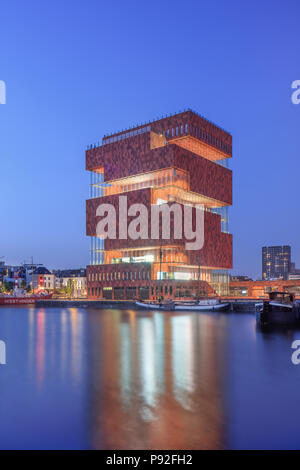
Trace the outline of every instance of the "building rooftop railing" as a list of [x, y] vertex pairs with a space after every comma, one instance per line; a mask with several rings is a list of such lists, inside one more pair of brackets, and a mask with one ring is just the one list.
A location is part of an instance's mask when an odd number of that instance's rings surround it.
[[[113, 132], [114, 133], [104, 134], [102, 141], [111, 138], [116, 135], [132, 131], [143, 126], [147, 126], [152, 123], [156, 122], [160, 120], [175, 116], [189, 111], [198, 116], [205, 121], [210, 124], [228, 134], [231, 135], [230, 133], [220, 126], [209, 120], [199, 113], [190, 108], [186, 108], [182, 110], [174, 113], [172, 113], [163, 115], [155, 119], [139, 123], [130, 127]], [[98, 140], [97, 144], [92, 144], [87, 146], [87, 150], [98, 147], [104, 144], [104, 145], [109, 142], [102, 142], [101, 145]]]

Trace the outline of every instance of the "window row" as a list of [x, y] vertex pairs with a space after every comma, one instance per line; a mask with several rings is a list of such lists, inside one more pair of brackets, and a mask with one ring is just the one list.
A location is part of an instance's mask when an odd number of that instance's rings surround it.
[[190, 134], [196, 137], [200, 138], [208, 143], [213, 145], [223, 151], [228, 152], [226, 153], [231, 153], [231, 146], [230, 146], [225, 143], [219, 138], [216, 137], [211, 134], [209, 134], [201, 129], [202, 128], [197, 128], [192, 125], [190, 127]]
[[163, 136], [168, 137], [166, 138], [171, 137], [186, 134], [188, 133], [188, 124], [185, 124], [185, 126], [181, 125], [174, 128], [168, 129], [165, 131], [163, 131]]
[[116, 272], [90, 273], [89, 272], [88, 279], [91, 282], [98, 281], [121, 280], [149, 280], [150, 278], [150, 271], [138, 271], [122, 272], [122, 273], [118, 271], [119, 272], [114, 271]]
[[119, 287], [88, 287], [88, 296], [98, 297], [106, 299], [135, 299], [137, 295], [138, 297], [146, 299], [151, 298], [156, 298], [161, 295], [168, 295], [173, 296], [173, 285], [159, 285], [149, 287], [150, 286], [132, 287], [125, 287], [127, 288]]

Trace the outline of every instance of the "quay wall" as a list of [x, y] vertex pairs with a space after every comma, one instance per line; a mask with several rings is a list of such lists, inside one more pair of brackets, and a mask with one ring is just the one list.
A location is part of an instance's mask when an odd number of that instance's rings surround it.
[[[36, 303], [36, 307], [51, 308], [95, 308], [104, 309], [109, 308], [126, 309], [130, 308], [131, 309], [135, 309], [135, 302], [131, 301], [127, 301], [97, 300], [87, 300], [83, 299], [79, 300], [38, 300]], [[244, 300], [238, 301], [240, 300], [229, 301], [224, 299], [223, 298], [224, 302], [230, 302], [230, 312], [255, 312], [255, 303], [259, 301], [254, 300], [248, 301]]]

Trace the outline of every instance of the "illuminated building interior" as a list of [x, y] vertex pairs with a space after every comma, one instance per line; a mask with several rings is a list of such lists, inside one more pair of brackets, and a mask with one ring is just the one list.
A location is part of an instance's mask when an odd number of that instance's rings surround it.
[[221, 161], [226, 160], [229, 158], [227, 154], [219, 150], [214, 148], [212, 149], [209, 145], [194, 138], [195, 137], [184, 137], [172, 140], [169, 144], [175, 144], [192, 152], [196, 154], [218, 163], [223, 162]]
[[[164, 119], [159, 122], [113, 136], [103, 138], [103, 145], [98, 147], [101, 153], [96, 162], [86, 163], [91, 175], [89, 204], [92, 200], [110, 202], [112, 196], [123, 194], [129, 196], [139, 190], [151, 190], [151, 205], [160, 205], [174, 202], [194, 207], [201, 205], [205, 211], [218, 218], [220, 237], [230, 236], [228, 228], [228, 208], [231, 204], [230, 198], [223, 197], [223, 188], [207, 189], [206, 181], [211, 181], [210, 186], [215, 184], [208, 167], [203, 189], [191, 190], [191, 171], [181, 167], [164, 165], [163, 151], [167, 147], [184, 149], [184, 159], [190, 154], [196, 166], [199, 157], [203, 166], [203, 158], [220, 168], [219, 173], [228, 179], [228, 160], [231, 156], [231, 135], [211, 125], [211, 132], [200, 130], [201, 126], [191, 125], [184, 122], [166, 130], [167, 123]], [[188, 297], [194, 297], [199, 289], [209, 295], [224, 295], [228, 293], [228, 268], [231, 262], [231, 251], [227, 255], [228, 261], [222, 263], [218, 260], [201, 264], [201, 250], [196, 264], [195, 257], [191, 258], [191, 253], [185, 249], [183, 244], [171, 245], [159, 240], [156, 246], [142, 246], [137, 239], [134, 246], [107, 248], [105, 240], [97, 237], [95, 233], [90, 233], [90, 265], [88, 269], [88, 291], [91, 298], [103, 297], [114, 298], [114, 289], [118, 296], [125, 299], [130, 289], [135, 292], [137, 297], [152, 298], [157, 292], [166, 294], [171, 297], [178, 297], [178, 293], [188, 292]], [[137, 171], [133, 170], [132, 163], [122, 170], [123, 177], [111, 178], [105, 175], [114, 173], [111, 164], [116, 166], [116, 174], [120, 173], [119, 169], [126, 158], [131, 159], [135, 155]], [[149, 153], [153, 152], [153, 161], [159, 169], [145, 171], [144, 168], [151, 166], [151, 157], [143, 156], [149, 138]], [[87, 162], [90, 156], [97, 155], [97, 148], [87, 150]], [[106, 153], [114, 156], [114, 163], [106, 162]], [[139, 139], [145, 139], [139, 153]], [[225, 191], [230, 193], [231, 189], [226, 182]], [[130, 138], [130, 146], [123, 147]], [[176, 289], [177, 282], [184, 283]], [[187, 114], [181, 117], [185, 119], [191, 115]], [[214, 191], [217, 197], [211, 197]], [[94, 224], [95, 214], [91, 220]], [[218, 246], [220, 253], [223, 248]]]

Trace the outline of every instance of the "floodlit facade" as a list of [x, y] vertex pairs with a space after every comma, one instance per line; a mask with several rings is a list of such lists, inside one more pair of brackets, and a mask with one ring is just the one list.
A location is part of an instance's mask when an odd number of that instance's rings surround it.
[[[228, 162], [232, 155], [232, 138], [230, 134], [191, 110], [187, 110], [134, 128], [103, 137], [102, 145], [92, 146], [86, 151], [86, 169], [91, 173], [90, 198], [86, 203], [86, 232], [90, 239], [90, 264], [87, 268], [87, 289], [89, 299], [113, 299], [156, 298], [161, 295], [172, 298], [188, 298], [200, 295], [227, 295], [229, 287], [228, 269], [232, 268], [232, 238], [228, 226], [228, 209], [232, 202], [232, 173], [228, 166]], [[115, 208], [118, 221], [119, 195], [127, 196], [127, 204], [143, 203], [151, 211], [151, 206], [178, 203], [181, 207], [201, 204], [204, 210], [204, 246], [199, 250], [186, 250], [185, 239], [175, 239], [171, 221], [171, 233], [168, 239], [162, 238], [161, 219], [159, 239], [151, 239], [150, 230], [148, 239], [103, 239], [97, 236], [97, 225], [100, 219], [95, 213], [100, 204], [112, 204]]]

